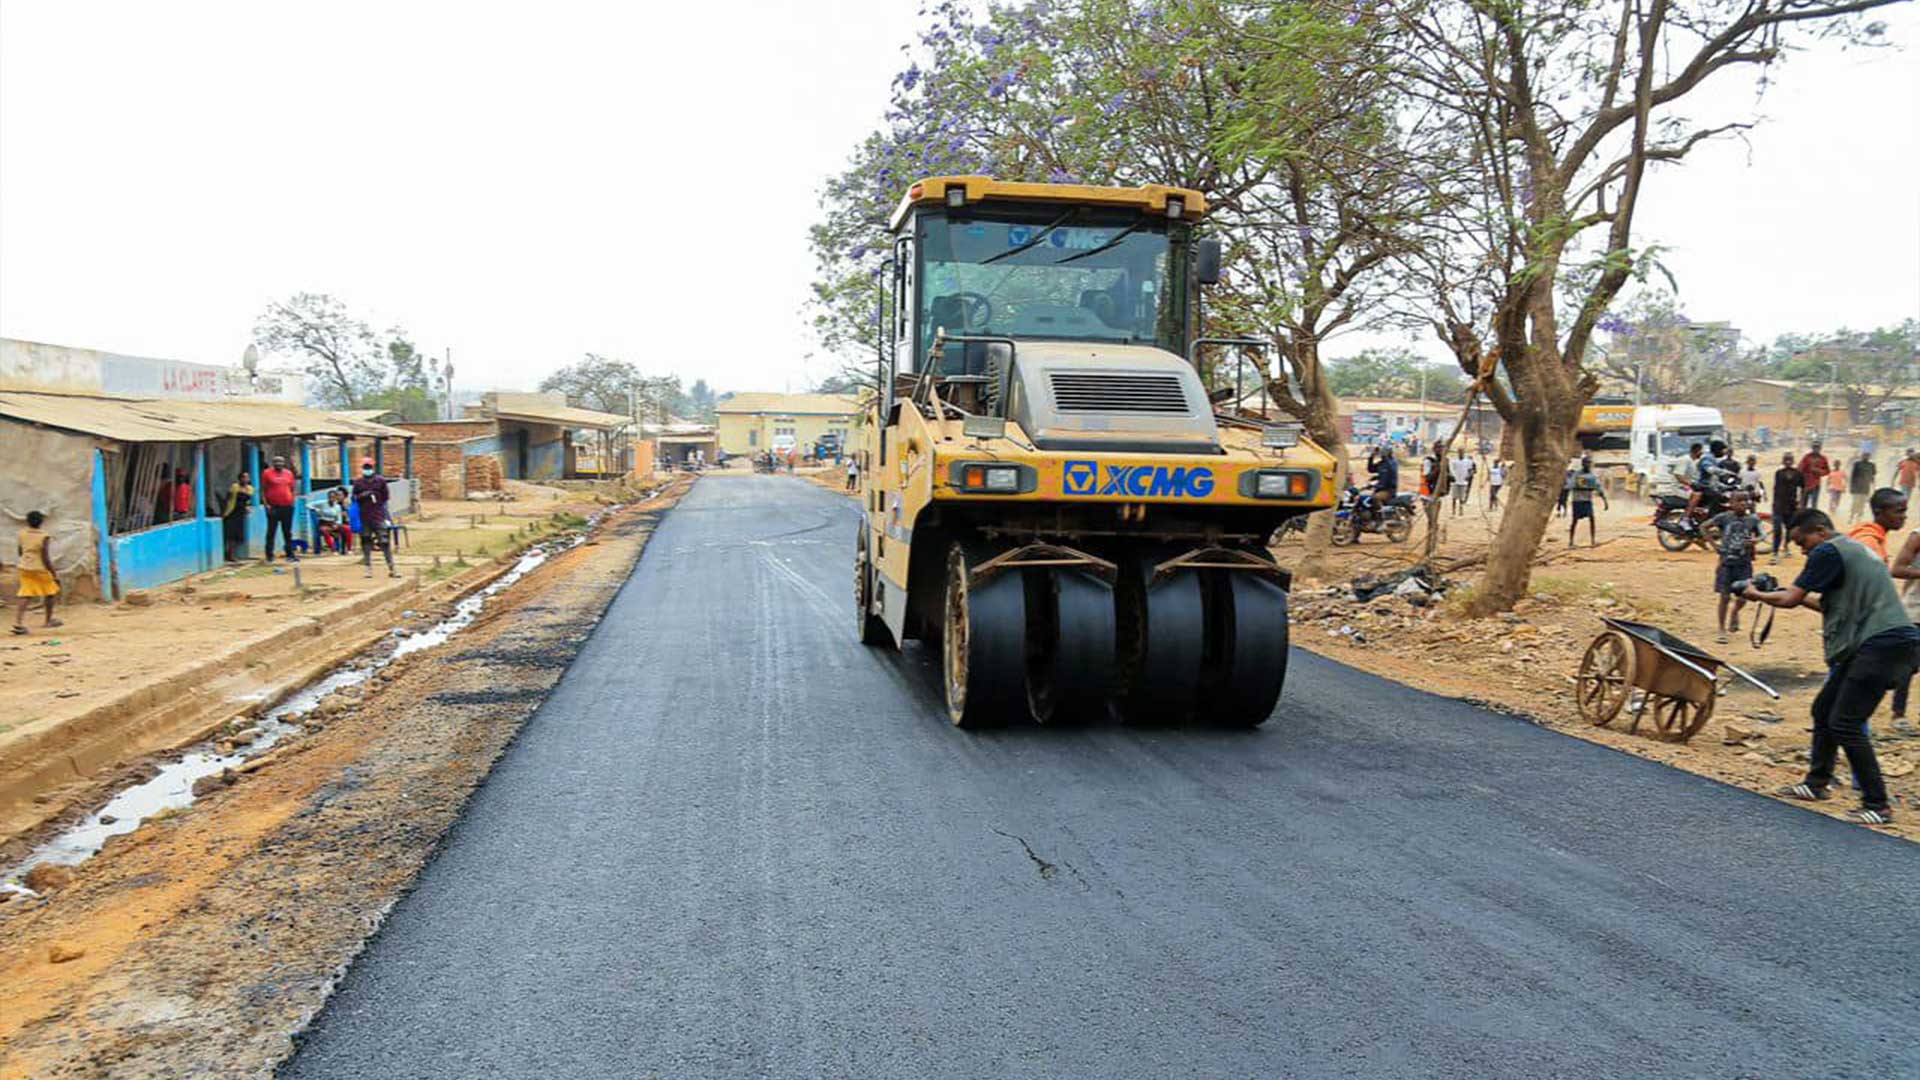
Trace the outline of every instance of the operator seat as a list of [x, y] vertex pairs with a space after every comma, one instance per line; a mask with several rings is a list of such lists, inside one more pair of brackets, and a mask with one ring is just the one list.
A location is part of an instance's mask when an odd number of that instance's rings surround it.
[[959, 297], [950, 295], [940, 295], [932, 298], [929, 307], [929, 326], [934, 333], [943, 330], [950, 334], [966, 334], [965, 306]]
[[1116, 316], [1118, 312], [1118, 303], [1110, 291], [1101, 289], [1082, 291], [1077, 305], [1094, 315], [1100, 322], [1110, 327], [1117, 327]]

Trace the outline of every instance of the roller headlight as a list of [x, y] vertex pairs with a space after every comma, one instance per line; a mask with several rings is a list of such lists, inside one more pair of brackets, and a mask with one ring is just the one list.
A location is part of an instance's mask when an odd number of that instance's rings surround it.
[[949, 475], [951, 486], [964, 493], [1006, 495], [1020, 494], [1034, 490], [1036, 479], [1028, 467], [1015, 464], [972, 462], [956, 462]]
[[1245, 497], [1264, 499], [1280, 499], [1299, 500], [1312, 498], [1317, 488], [1317, 474], [1310, 470], [1284, 469], [1266, 469], [1243, 473], [1239, 482], [1240, 493]]

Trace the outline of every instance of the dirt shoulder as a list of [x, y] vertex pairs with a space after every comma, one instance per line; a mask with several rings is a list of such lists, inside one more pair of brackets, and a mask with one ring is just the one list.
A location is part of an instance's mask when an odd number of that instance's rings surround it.
[[563, 672], [630, 572], [660, 515], [691, 485], [682, 479], [657, 498], [611, 515], [588, 542], [556, 555], [488, 604], [476, 621], [445, 644], [396, 661], [361, 686], [337, 692], [306, 718], [306, 734], [188, 809], [114, 839], [64, 886], [39, 899], [17, 896], [0, 904], [0, 981], [9, 988], [0, 1006], [0, 1077], [264, 1075], [290, 1051], [290, 1039], [323, 1003], [335, 980], [415, 876], [474, 788]]
[[[1726, 645], [1715, 641], [1714, 557], [1702, 550], [1670, 554], [1655, 541], [1644, 504], [1623, 499], [1600, 517], [1600, 546], [1590, 549], [1583, 526], [1578, 547], [1566, 546], [1567, 518], [1554, 518], [1537, 559], [1531, 596], [1509, 614], [1483, 619], [1465, 619], [1458, 601], [1425, 606], [1391, 596], [1361, 604], [1345, 582], [1361, 574], [1383, 575], [1411, 564], [1421, 551], [1424, 525], [1405, 546], [1368, 536], [1358, 550], [1336, 550], [1325, 582], [1300, 582], [1294, 591], [1294, 644], [1420, 689], [1521, 714], [1545, 727], [1767, 795], [1805, 775], [1811, 703], [1825, 676], [1817, 615], [1804, 611], [1780, 612], [1767, 643], [1754, 647], [1747, 632], [1754, 609], [1743, 612], [1742, 628]], [[1652, 624], [1752, 673], [1782, 693], [1779, 702], [1736, 680], [1718, 701], [1712, 720], [1685, 745], [1652, 736], [1650, 718], [1633, 734], [1625, 711], [1606, 727], [1595, 727], [1579, 718], [1572, 689], [1583, 653], [1604, 627], [1603, 615]], [[1899, 822], [1883, 831], [1920, 840], [1920, 733], [1892, 719], [1887, 701], [1871, 724]], [[1439, 561], [1467, 561], [1451, 580], [1468, 585], [1477, 571], [1471, 563], [1486, 550], [1494, 518], [1480, 505], [1464, 516], [1444, 519]], [[1850, 792], [1839, 788], [1826, 804], [1793, 804], [1837, 817], [1859, 804]], [[1790, 581], [1804, 560], [1792, 553], [1775, 566], [1762, 554], [1756, 568]], [[1297, 539], [1276, 549], [1283, 563], [1298, 563], [1302, 547]]]

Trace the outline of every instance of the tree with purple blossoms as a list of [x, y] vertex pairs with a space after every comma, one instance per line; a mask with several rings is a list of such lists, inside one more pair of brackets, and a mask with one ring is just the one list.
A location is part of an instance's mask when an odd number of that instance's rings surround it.
[[1670, 0], [1380, 0], [1365, 10], [1391, 40], [1389, 75], [1401, 93], [1450, 124], [1456, 149], [1451, 165], [1427, 179], [1453, 189], [1446, 213], [1407, 264], [1425, 283], [1433, 328], [1471, 375], [1493, 360], [1502, 378], [1485, 383], [1486, 395], [1506, 421], [1520, 466], [1508, 485], [1509, 501], [1470, 605], [1478, 614], [1504, 610], [1526, 594], [1535, 553], [1556, 500], [1581, 411], [1599, 384], [1588, 346], [1622, 288], [1650, 269], [1652, 249], [1634, 240], [1633, 223], [1642, 192], [1655, 167], [1676, 165], [1702, 142], [1751, 129], [1752, 116], [1697, 117], [1684, 108], [1699, 87], [1745, 72], [1764, 80], [1792, 49], [1825, 43], [1872, 44], [1884, 31], [1865, 15], [1892, 0]]

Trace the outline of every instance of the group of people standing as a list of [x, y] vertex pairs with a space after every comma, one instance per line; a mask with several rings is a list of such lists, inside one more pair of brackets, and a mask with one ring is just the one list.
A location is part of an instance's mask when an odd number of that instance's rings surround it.
[[[1879, 468], [1868, 449], [1862, 448], [1851, 462], [1838, 462], [1827, 457], [1820, 442], [1814, 441], [1807, 453], [1796, 460], [1790, 451], [1783, 454], [1781, 466], [1774, 474], [1773, 499], [1776, 521], [1783, 516], [1790, 519], [1796, 509], [1820, 509], [1824, 492], [1828, 514], [1838, 513], [1842, 495], [1849, 497], [1847, 518], [1851, 521], [1865, 520], [1870, 513], [1869, 501], [1879, 482]], [[1896, 489], [1910, 498], [1916, 486], [1920, 486], [1920, 451], [1908, 448], [1893, 468]]]
[[[360, 462], [361, 475], [328, 491], [325, 501], [313, 507], [321, 551], [350, 552], [355, 535], [360, 537], [365, 576], [371, 576], [372, 551], [381, 550], [391, 577], [397, 577], [388, 527], [389, 486], [370, 458]], [[266, 514], [265, 563], [274, 562], [276, 538], [284, 559], [297, 562], [293, 536], [298, 498], [299, 477], [283, 456], [275, 456], [261, 474], [258, 495]], [[247, 545], [247, 526], [256, 491], [250, 475], [243, 469], [234, 479], [221, 503], [225, 556], [229, 563], [241, 559]]]
[[[1464, 513], [1470, 504], [1472, 487], [1478, 476], [1479, 462], [1468, 454], [1466, 447], [1460, 447], [1454, 458], [1446, 462], [1446, 477], [1445, 490], [1450, 496], [1455, 517]], [[1487, 506], [1489, 510], [1498, 509], [1501, 492], [1511, 465], [1496, 458], [1489, 464], [1487, 472]], [[1424, 494], [1436, 494], [1442, 489], [1439, 458], [1436, 450], [1427, 457]]]

